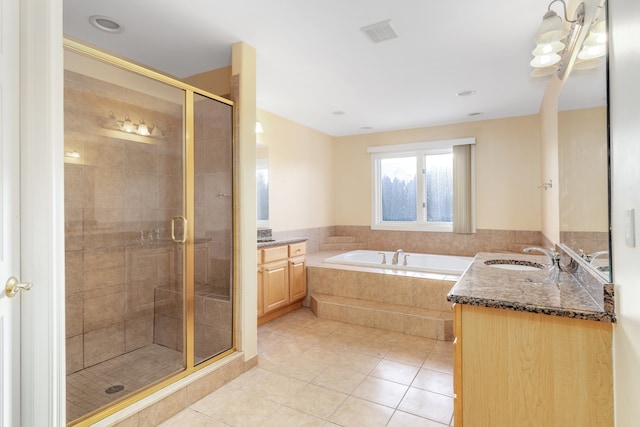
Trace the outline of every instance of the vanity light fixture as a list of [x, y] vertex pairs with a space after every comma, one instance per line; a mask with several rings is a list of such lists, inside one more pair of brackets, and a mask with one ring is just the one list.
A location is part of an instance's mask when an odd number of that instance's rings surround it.
[[138, 124], [133, 122], [128, 114], [125, 115], [123, 120], [118, 120], [113, 112], [110, 111], [107, 119], [105, 122], [104, 127], [108, 129], [113, 129], [132, 134], [159, 139], [164, 139], [164, 132], [155, 124], [152, 126], [147, 125], [142, 118]]
[[[531, 77], [542, 77], [557, 73], [558, 79], [563, 79], [572, 61], [574, 61], [576, 70], [598, 67], [600, 62], [598, 59], [606, 54], [606, 19], [604, 15], [604, 5], [599, 6], [597, 15], [592, 22], [585, 22], [585, 3], [580, 3], [576, 9], [574, 20], [569, 20], [565, 0], [553, 0], [549, 5], [535, 39], [536, 47], [532, 52], [533, 58], [529, 64], [535, 69], [531, 72]], [[561, 3], [564, 17], [560, 17], [551, 7], [556, 2]], [[582, 29], [587, 25], [590, 33], [585, 37]], [[578, 49], [580, 53], [576, 56]]]
[[601, 63], [600, 58], [606, 55], [607, 51], [607, 27], [604, 6], [600, 6], [596, 19], [590, 28], [589, 32], [578, 55], [578, 61], [589, 61], [598, 59], [597, 63]]
[[[551, 67], [559, 63], [566, 63], [568, 58], [567, 54], [570, 55], [573, 50], [572, 42], [575, 43], [576, 37], [584, 22], [584, 3], [580, 4], [576, 13], [576, 19], [572, 20], [568, 19], [566, 5], [564, 0], [553, 0], [549, 5], [535, 39], [536, 46], [532, 53], [534, 57], [530, 64], [534, 68], [542, 68]], [[550, 7], [557, 2], [561, 3], [564, 16], [564, 20]], [[571, 31], [567, 28], [567, 24], [571, 24]]]

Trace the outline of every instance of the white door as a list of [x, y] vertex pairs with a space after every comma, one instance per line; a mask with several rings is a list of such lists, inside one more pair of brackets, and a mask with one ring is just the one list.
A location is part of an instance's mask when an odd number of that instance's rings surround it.
[[19, 1], [1, 1], [0, 6], [0, 103], [0, 186], [1, 191], [0, 206], [0, 368], [0, 426], [20, 426], [20, 420], [20, 293], [10, 298], [5, 291], [5, 284], [10, 277], [20, 277], [20, 241], [19, 180], [20, 173], [19, 142], [20, 135], [19, 130]]

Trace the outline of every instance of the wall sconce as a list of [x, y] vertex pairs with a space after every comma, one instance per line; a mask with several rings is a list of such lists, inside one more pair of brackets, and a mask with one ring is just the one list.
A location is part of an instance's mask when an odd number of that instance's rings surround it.
[[142, 136], [146, 136], [154, 138], [163, 139], [164, 137], [164, 132], [155, 124], [152, 126], [147, 125], [143, 119], [137, 124], [130, 119], [129, 115], [125, 115], [123, 120], [118, 120], [112, 111], [110, 111], [107, 121], [105, 125], [106, 128], [119, 130], [123, 132], [136, 134]]
[[[600, 63], [599, 58], [606, 55], [606, 19], [604, 15], [604, 5], [599, 6], [597, 15], [592, 22], [585, 22], [585, 3], [579, 3], [575, 13], [575, 19], [569, 20], [564, 0], [553, 0], [549, 5], [535, 39], [536, 47], [532, 52], [533, 58], [530, 64], [534, 69], [532, 73], [532, 77], [541, 77], [557, 72], [558, 78], [563, 79], [574, 57], [576, 69], [596, 68]], [[562, 3], [563, 20], [551, 7], [556, 2]], [[585, 24], [589, 30], [588, 36], [581, 35]], [[580, 50], [579, 54], [575, 57], [576, 50]]]
[[255, 126], [255, 132], [256, 134], [260, 134], [264, 132], [263, 128], [260, 121], [258, 120], [257, 119]]

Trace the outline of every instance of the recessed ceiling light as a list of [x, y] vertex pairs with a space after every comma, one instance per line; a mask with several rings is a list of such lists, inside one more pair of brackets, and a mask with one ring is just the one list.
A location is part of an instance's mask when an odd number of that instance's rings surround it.
[[475, 94], [476, 92], [473, 90], [466, 90], [458, 92], [457, 93], [456, 95], [462, 97], [467, 96], [471, 96]]
[[347, 113], [343, 111], [333, 111], [332, 114], [335, 115], [344, 115]]
[[89, 18], [89, 22], [96, 28], [106, 32], [113, 33], [120, 33], [124, 30], [117, 22], [110, 18], [103, 16], [94, 15]]
[[472, 112], [474, 113], [469, 113], [468, 116], [478, 116], [484, 114], [481, 112]]

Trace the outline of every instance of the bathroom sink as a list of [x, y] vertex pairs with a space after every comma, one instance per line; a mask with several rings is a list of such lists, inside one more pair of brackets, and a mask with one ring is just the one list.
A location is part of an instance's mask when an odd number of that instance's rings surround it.
[[516, 271], [533, 271], [540, 270], [545, 268], [545, 266], [541, 264], [533, 262], [520, 260], [497, 259], [495, 260], [489, 260], [485, 261], [485, 265], [495, 268]]

